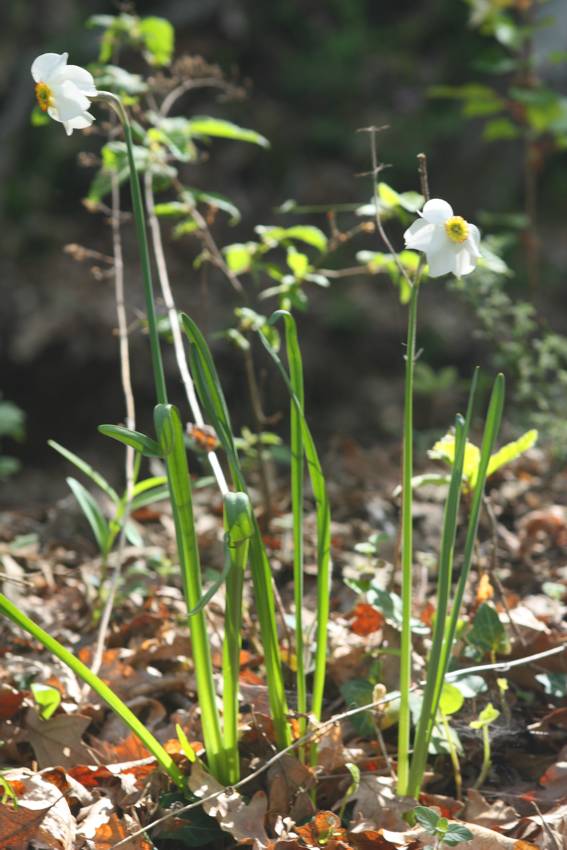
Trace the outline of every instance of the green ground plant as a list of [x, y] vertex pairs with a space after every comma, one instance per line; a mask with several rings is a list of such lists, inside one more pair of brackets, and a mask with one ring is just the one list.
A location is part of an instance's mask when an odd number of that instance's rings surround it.
[[[414, 374], [418, 348], [418, 298], [432, 279], [446, 274], [467, 275], [477, 266], [503, 273], [501, 260], [481, 242], [477, 227], [454, 213], [445, 200], [430, 198], [425, 156], [419, 156], [420, 191], [399, 192], [382, 181], [372, 128], [372, 196], [369, 203], [349, 209], [358, 219], [344, 232], [332, 227], [330, 237], [312, 224], [257, 226], [255, 241], [218, 247], [206, 217], [214, 210], [237, 220], [239, 213], [230, 199], [186, 185], [183, 167], [199, 160], [201, 148], [217, 137], [267, 147], [262, 135], [219, 118], [171, 116], [172, 107], [192, 88], [211, 84], [225, 92], [230, 88], [218, 70], [199, 60], [173, 62], [174, 32], [167, 20], [123, 15], [92, 18], [91, 25], [102, 28], [102, 51], [92, 73], [66, 65], [66, 55], [45, 54], [33, 63], [41, 120], [44, 108], [70, 132], [90, 126], [95, 118], [86, 110], [101, 106], [111, 114], [101, 165], [86, 197], [91, 209], [98, 209], [113, 187], [128, 181], [139, 248], [155, 396], [153, 437], [123, 425], [105, 424], [98, 430], [138, 454], [133, 488], [121, 497], [87, 464], [56, 443], [54, 447], [77, 467], [110, 499], [115, 511], [109, 522], [88, 490], [74, 480], [71, 487], [91, 525], [103, 556], [107, 557], [120, 530], [128, 535], [127, 514], [141, 499], [167, 495], [171, 503], [208, 769], [224, 785], [234, 785], [240, 778], [238, 739], [238, 682], [244, 576], [249, 566], [265, 662], [266, 680], [277, 745], [282, 749], [293, 742], [279, 641], [272, 570], [250, 494], [222, 386], [207, 339], [191, 317], [178, 311], [170, 287], [160, 228], [162, 218], [176, 220], [175, 236], [199, 236], [204, 246], [196, 263], [210, 262], [221, 270], [238, 296], [245, 295], [244, 276], [259, 289], [258, 302], [274, 298], [279, 308], [268, 317], [243, 304], [237, 313], [238, 325], [226, 333], [246, 353], [253, 337], [275, 365], [289, 393], [296, 679], [300, 734], [314, 734], [322, 717], [326, 673], [331, 571], [331, 512], [325, 477], [307, 417], [302, 360], [294, 312], [306, 309], [311, 286], [328, 287], [333, 278], [361, 273], [385, 275], [398, 290], [401, 304], [407, 309], [400, 548], [401, 597], [389, 600], [401, 633], [397, 769], [398, 794], [419, 797], [431, 742], [439, 723], [450, 714], [444, 683], [449, 671], [466, 586], [471, 568], [486, 480], [491, 468], [504, 405], [504, 376], [494, 379], [473, 475], [466, 472], [467, 442], [474, 411], [477, 377], [475, 372], [464, 417], [456, 414], [448, 486], [440, 544], [436, 612], [430, 640], [428, 668], [412, 740], [413, 548]], [[164, 337], [171, 337], [190, 408], [198, 425], [211, 425], [226, 456], [227, 477], [213, 451], [206, 453], [224, 505], [224, 568], [212, 586], [204, 592], [182, 412], [169, 402], [163, 355]], [[176, 765], [146, 728], [97, 676], [0, 594], [0, 610], [66, 664], [109, 705], [140, 738], [177, 786], [185, 783]], [[317, 578], [315, 635], [307, 634], [304, 623], [304, 518], [308, 477], [315, 507]], [[222, 711], [215, 684], [205, 606], [223, 584], [226, 599], [222, 662], [223, 692]], [[379, 235], [386, 251], [359, 252], [357, 268], [325, 268], [339, 246], [362, 234]], [[471, 492], [460, 575], [453, 592], [453, 567], [464, 477]], [[143, 77], [115, 64], [123, 46], [142, 51], [153, 73]], [[428, 819], [437, 847], [458, 843], [452, 824]], [[158, 459], [166, 474], [136, 482], [142, 458]], [[384, 227], [390, 223], [405, 227], [405, 250], [396, 251]], [[76, 87], [72, 117], [54, 68]], [[152, 254], [168, 316], [157, 315]], [[317, 746], [306, 741], [300, 755], [317, 765]], [[287, 203], [284, 214], [305, 214], [296, 204]], [[166, 200], [156, 202], [155, 194], [167, 192]], [[285, 366], [278, 351], [285, 348]]]

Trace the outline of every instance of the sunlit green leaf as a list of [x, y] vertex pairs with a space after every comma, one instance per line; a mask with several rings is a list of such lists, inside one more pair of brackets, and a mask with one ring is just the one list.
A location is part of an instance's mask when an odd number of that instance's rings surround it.
[[139, 30], [145, 49], [145, 57], [150, 64], [157, 66], [164, 66], [170, 64], [174, 49], [175, 33], [173, 26], [170, 22], [163, 18], [154, 16], [150, 16], [141, 19], [139, 23]]
[[230, 121], [218, 118], [207, 116], [197, 116], [188, 120], [189, 130], [193, 136], [223, 138], [257, 144], [265, 148], [270, 146], [269, 141], [259, 133], [250, 129], [243, 128]]
[[59, 706], [61, 702], [61, 693], [57, 688], [47, 685], [39, 683], [32, 683], [30, 688], [36, 703], [40, 708], [40, 715], [43, 720], [47, 720], [52, 716]]

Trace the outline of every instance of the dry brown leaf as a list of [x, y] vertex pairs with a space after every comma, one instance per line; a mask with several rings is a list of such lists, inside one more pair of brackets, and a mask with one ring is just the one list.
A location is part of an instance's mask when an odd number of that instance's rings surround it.
[[355, 802], [353, 818], [370, 822], [374, 829], [386, 829], [398, 832], [407, 830], [407, 825], [401, 816], [415, 806], [415, 801], [409, 798], [398, 797], [395, 792], [395, 781], [390, 777], [363, 775], [358, 788], [349, 800]]
[[[539, 846], [534, 845], [516, 838], [505, 836], [495, 831], [471, 822], [463, 823], [470, 831], [473, 835], [473, 838], [463, 846], [463, 850], [496, 850], [542, 850]], [[420, 839], [427, 843], [428, 839], [428, 834], [424, 831], [419, 834]]]
[[25, 723], [25, 729], [26, 735], [33, 749], [40, 768], [56, 765], [66, 767], [81, 763], [89, 763], [92, 759], [91, 754], [87, 746], [81, 741], [82, 737], [92, 719], [78, 714], [72, 715], [59, 714], [47, 720], [42, 720], [36, 709], [30, 709], [26, 712]]
[[0, 720], [11, 720], [19, 709], [24, 699], [24, 694], [7, 685], [5, 685], [0, 688]]
[[490, 829], [506, 830], [509, 831], [517, 825], [519, 820], [519, 816], [513, 807], [500, 800], [496, 800], [491, 804], [484, 798], [480, 792], [474, 789], [470, 789], [466, 792], [468, 798], [463, 817], [468, 822], [472, 822]]
[[326, 728], [323, 734], [317, 740], [317, 758], [318, 766], [326, 773], [344, 766], [346, 760], [341, 726], [337, 723]]
[[[132, 833], [136, 831], [136, 826], [131, 818], [120, 818], [114, 809], [113, 803], [108, 798], [100, 798], [87, 811], [77, 830], [77, 836], [90, 841], [92, 846], [99, 850], [112, 850], [115, 844], [126, 838]], [[152, 845], [144, 836], [135, 836], [127, 845], [130, 850], [152, 850]]]
[[267, 850], [270, 844], [264, 825], [267, 808], [266, 795], [261, 791], [256, 792], [249, 804], [245, 803], [241, 795], [233, 789], [224, 787], [213, 777], [205, 771], [198, 761], [192, 767], [189, 783], [190, 790], [199, 798], [204, 798], [214, 793], [219, 793], [214, 800], [203, 802], [203, 808], [207, 814], [216, 819], [222, 829], [232, 835], [236, 841], [242, 844], [251, 844], [255, 850]]
[[313, 814], [313, 807], [307, 792], [313, 784], [314, 780], [312, 771], [292, 755], [288, 754], [278, 760], [268, 771], [269, 815], [272, 823], [279, 814], [283, 817], [290, 815], [294, 821], [302, 821]]
[[405, 850], [409, 848], [417, 847], [417, 842], [413, 831], [409, 831], [404, 833], [381, 829], [377, 830], [367, 828], [365, 822], [361, 822], [349, 831], [349, 838], [354, 850]]
[[537, 845], [540, 850], [556, 850], [567, 846], [567, 803], [564, 802], [544, 814], [539, 813], [523, 819], [525, 827], [521, 833], [522, 838], [532, 841], [537, 841]]
[[17, 810], [10, 804], [0, 805], [0, 847], [4, 850], [27, 850], [31, 842], [35, 841], [52, 850], [73, 850], [75, 841], [75, 821], [65, 797], [57, 786], [45, 780], [41, 774], [34, 774], [28, 769], [4, 772], [4, 776], [9, 782], [16, 781], [23, 794], [18, 799]]

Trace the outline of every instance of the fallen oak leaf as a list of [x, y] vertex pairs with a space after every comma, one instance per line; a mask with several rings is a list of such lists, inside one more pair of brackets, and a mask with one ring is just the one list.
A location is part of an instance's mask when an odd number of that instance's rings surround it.
[[8, 685], [3, 685], [0, 689], [0, 721], [11, 720], [19, 709], [24, 699], [24, 693], [16, 690]]
[[[77, 836], [86, 839], [97, 850], [112, 850], [115, 844], [127, 838], [136, 828], [135, 823], [126, 817], [120, 818], [115, 810], [112, 801], [106, 798], [101, 798], [89, 807], [86, 816], [82, 821], [77, 830]], [[131, 838], [128, 844], [129, 850], [153, 850], [153, 844], [142, 835]]]
[[[454, 823], [465, 826], [474, 837], [466, 843], [466, 850], [542, 850], [537, 846], [516, 838], [507, 836], [495, 831], [471, 822], [451, 821], [450, 824]], [[426, 844], [429, 838], [428, 833], [424, 831], [416, 835]]]
[[8, 771], [4, 774], [8, 781], [16, 783], [23, 792], [23, 796], [18, 796], [18, 808], [8, 804], [0, 805], [0, 845], [3, 850], [27, 850], [33, 841], [50, 850], [74, 850], [76, 825], [65, 796], [57, 786], [48, 781], [40, 774], [24, 769], [19, 770]]
[[79, 763], [84, 763], [92, 760], [90, 749], [82, 742], [82, 736], [91, 722], [91, 718], [77, 714], [73, 715], [60, 714], [43, 721], [35, 709], [29, 709], [26, 713], [25, 720], [24, 733], [33, 749], [40, 768], [49, 767], [55, 765], [66, 767]]
[[264, 821], [267, 810], [267, 796], [261, 791], [256, 792], [249, 803], [245, 803], [241, 795], [232, 788], [226, 788], [204, 770], [201, 763], [198, 761], [193, 764], [188, 784], [190, 789], [197, 798], [205, 798], [212, 794], [219, 794], [215, 799], [203, 802], [203, 808], [207, 814], [217, 820], [222, 830], [229, 833], [240, 844], [251, 844], [255, 850], [267, 850], [271, 843], [265, 830]]

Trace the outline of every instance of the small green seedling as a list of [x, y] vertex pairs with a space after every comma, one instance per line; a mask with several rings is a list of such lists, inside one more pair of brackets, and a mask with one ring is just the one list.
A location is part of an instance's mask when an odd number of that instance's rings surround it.
[[481, 788], [488, 776], [491, 768], [491, 748], [489, 730], [490, 725], [495, 722], [501, 713], [489, 702], [486, 707], [481, 711], [477, 720], [473, 721], [469, 724], [470, 728], [482, 730], [483, 742], [483, 761], [480, 774], [474, 786], [475, 790]]
[[433, 809], [422, 806], [418, 806], [409, 813], [415, 820], [415, 821], [425, 829], [427, 833], [433, 837], [434, 843], [428, 846], [433, 850], [437, 850], [445, 846], [449, 847], [453, 847], [472, 840], [474, 836], [472, 832], [462, 824], [452, 823], [446, 818], [438, 814]]
[[[85, 461], [71, 451], [51, 439], [48, 444], [77, 468], [99, 488], [112, 504], [113, 515], [108, 519], [93, 495], [76, 478], [68, 477], [67, 482], [91, 528], [101, 555], [102, 563], [101, 586], [104, 581], [108, 557], [122, 528], [126, 515], [128, 495], [125, 490], [120, 496], [106, 479]], [[168, 497], [167, 480], [165, 476], [153, 476], [141, 481], [135, 481], [132, 490], [129, 513]], [[138, 546], [143, 545], [143, 541], [135, 524], [126, 519], [125, 533], [129, 543]], [[135, 466], [135, 479], [139, 468], [139, 456]]]

